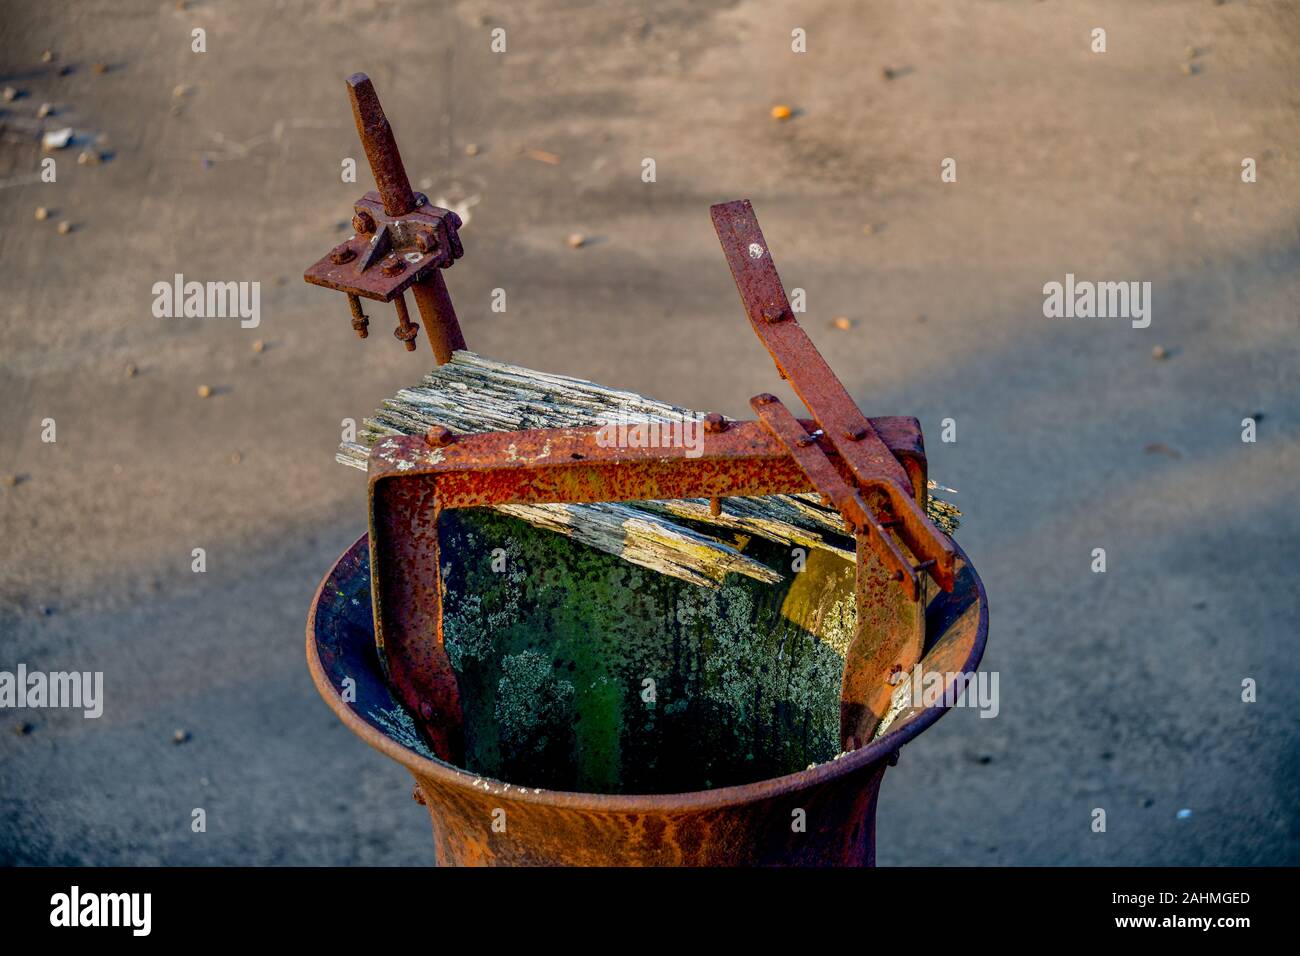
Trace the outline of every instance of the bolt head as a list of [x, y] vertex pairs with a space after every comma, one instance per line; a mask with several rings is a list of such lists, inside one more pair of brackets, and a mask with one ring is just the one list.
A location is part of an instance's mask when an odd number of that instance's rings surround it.
[[425, 437], [425, 443], [431, 447], [444, 447], [450, 444], [454, 441], [454, 434], [447, 427], [440, 425], [433, 425], [427, 431]]
[[343, 264], [348, 262], [355, 258], [356, 254], [348, 244], [344, 243], [337, 246], [330, 252], [329, 257], [334, 264]]
[[844, 433], [844, 437], [849, 440], [854, 441], [859, 441], [866, 437], [867, 432], [863, 427], [853, 427], [848, 429]]
[[762, 311], [762, 316], [765, 321], [769, 323], [776, 323], [782, 321], [786, 316], [786, 309], [774, 306], [772, 307], [765, 307]]
[[358, 210], [352, 219], [352, 225], [355, 232], [359, 234], [367, 234], [373, 231], [375, 227], [375, 223], [372, 215], [368, 212], [364, 210]]
[[391, 277], [398, 275], [404, 271], [405, 265], [403, 261], [397, 256], [389, 255], [383, 262], [381, 266], [381, 271], [384, 276]]
[[435, 236], [431, 230], [420, 230], [416, 235], [415, 239], [417, 247], [421, 253], [426, 254], [432, 253], [436, 250], [438, 245]]
[[728, 423], [725, 417], [717, 413], [709, 413], [703, 418], [704, 429], [706, 433], [715, 434], [720, 433], [726, 430]]

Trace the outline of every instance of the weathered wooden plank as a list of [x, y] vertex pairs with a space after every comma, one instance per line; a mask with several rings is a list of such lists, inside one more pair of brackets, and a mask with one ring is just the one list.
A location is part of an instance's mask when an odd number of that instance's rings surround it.
[[[821, 506], [817, 495], [787, 495], [755, 498], [727, 498], [721, 516], [710, 516], [706, 499], [628, 503], [511, 505], [495, 509], [636, 564], [701, 586], [717, 586], [728, 574], [737, 573], [767, 582], [780, 579], [780, 572], [741, 553], [736, 544], [750, 535], [795, 547], [823, 550], [854, 560], [853, 540], [843, 536], [839, 514]], [[341, 463], [364, 470], [369, 449], [377, 440], [399, 434], [420, 435], [435, 423], [459, 433], [602, 424], [616, 417], [621, 421], [678, 422], [698, 416], [693, 410], [587, 381], [493, 361], [467, 351], [457, 351], [450, 362], [429, 372], [420, 385], [402, 389], [364, 422], [357, 441], [340, 444], [336, 457]], [[928, 513], [944, 531], [954, 531], [959, 513], [951, 504], [931, 497]]]

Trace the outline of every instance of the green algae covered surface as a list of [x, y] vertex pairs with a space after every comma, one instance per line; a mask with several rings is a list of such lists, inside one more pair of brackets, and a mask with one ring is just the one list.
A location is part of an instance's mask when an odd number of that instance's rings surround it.
[[446, 648], [459, 678], [465, 719], [467, 769], [519, 785], [591, 792], [677, 792], [742, 783], [792, 772], [832, 758], [838, 749], [839, 691], [844, 655], [854, 627], [853, 564], [827, 551], [811, 551], [804, 572], [792, 572], [793, 554], [786, 547], [757, 539], [736, 541], [745, 553], [785, 573], [775, 586], [734, 574], [714, 590], [660, 575], [493, 511], [446, 511], [440, 519]]

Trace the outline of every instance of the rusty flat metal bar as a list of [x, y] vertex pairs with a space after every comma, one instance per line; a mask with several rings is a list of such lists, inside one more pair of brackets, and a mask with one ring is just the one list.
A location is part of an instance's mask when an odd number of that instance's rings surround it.
[[872, 429], [844, 387], [795, 318], [750, 201], [742, 200], [711, 207], [713, 222], [750, 323], [776, 363], [778, 369], [846, 458], [858, 462], [870, 479], [890, 480], [910, 495], [912, 490], [905, 472]]
[[[842, 750], [851, 751], [868, 742], [887, 710], [893, 687], [889, 680], [893, 673], [908, 672], [921, 658], [924, 642], [924, 582], [888, 531], [879, 524], [859, 493], [847, 480], [809, 432], [774, 395], [761, 394], [750, 401], [763, 424], [780, 440], [810, 480], [853, 525], [857, 548], [855, 599], [857, 613], [854, 637], [846, 652], [840, 690], [840, 733]], [[901, 578], [905, 587], [902, 593], [889, 582]]]
[[[615, 447], [607, 442], [605, 425], [456, 435], [444, 431], [433, 437], [395, 436], [381, 440], [371, 449], [368, 468], [371, 485], [388, 478], [436, 477], [440, 508], [478, 507], [517, 503], [625, 501], [705, 497], [755, 496], [818, 491], [781, 441], [757, 421], [732, 421], [720, 433], [703, 432], [699, 454], [684, 447]], [[913, 418], [880, 419], [902, 454], [916, 455], [920, 435]], [[815, 440], [824, 454], [838, 459], [837, 449], [823, 436]]]
[[711, 206], [712, 219], [749, 321], [774, 360], [781, 375], [787, 379], [841, 455], [860, 487], [880, 490], [898, 522], [898, 533], [913, 553], [922, 558], [930, 575], [947, 591], [954, 583], [955, 550], [945, 536], [931, 523], [917, 503], [918, 489], [914, 489], [906, 471], [896, 460], [795, 319], [769, 249], [748, 199]]
[[891, 535], [880, 524], [862, 499], [860, 493], [845, 480], [828, 455], [818, 444], [816, 439], [775, 396], [766, 393], [752, 398], [751, 405], [762, 423], [782, 445], [790, 457], [819, 492], [830, 498], [832, 505], [852, 524], [854, 533], [869, 544], [891, 574], [900, 576], [909, 599], [916, 600], [919, 594], [917, 572]]
[[923, 655], [926, 637], [927, 580], [923, 577], [917, 580], [922, 594], [914, 601], [891, 581], [891, 574], [864, 535], [858, 535], [855, 592], [857, 619], [854, 636], [845, 654], [840, 691], [840, 725], [842, 750], [851, 751], [868, 743], [887, 712], [896, 686], [891, 675], [910, 672]]

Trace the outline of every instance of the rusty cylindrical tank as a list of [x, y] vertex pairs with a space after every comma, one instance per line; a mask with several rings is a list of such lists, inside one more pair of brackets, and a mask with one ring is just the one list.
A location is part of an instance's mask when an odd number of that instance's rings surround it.
[[[601, 729], [611, 698], [566, 694], [570, 708], [549, 731], [541, 761], [511, 760], [504, 730], [484, 728], [469, 770], [436, 759], [389, 690], [374, 647], [367, 542], [364, 535], [337, 561], [316, 592], [307, 623], [307, 655], [314, 682], [328, 705], [353, 733], [413, 773], [416, 797], [429, 808], [438, 865], [874, 865], [875, 810], [882, 777], [901, 747], [943, 715], [945, 705], [920, 706], [901, 696], [883, 734], [847, 755], [790, 747], [788, 739], [809, 722], [788, 700], [746, 702], [741, 711], [705, 708], [716, 727], [687, 722], [685, 705], [672, 717], [670, 701], [649, 724], [625, 714], [613, 736]], [[958, 582], [953, 592], [932, 597], [926, 616], [925, 672], [974, 673], [982, 655], [988, 629], [984, 587], [962, 552]], [[511, 674], [491, 669], [482, 683], [484, 699], [497, 697], [496, 708], [475, 705], [469, 651], [462, 651], [467, 730], [510, 716], [501, 699]], [[565, 652], [544, 646], [546, 658], [580, 690], [607, 686], [583, 668], [605, 666], [630, 635], [615, 635], [618, 642], [602, 645], [596, 663], [565, 661]], [[484, 660], [537, 655], [537, 634], [552, 630], [552, 621], [536, 619], [487, 636], [514, 646], [495, 648]], [[515, 521], [510, 534], [538, 536], [584, 563], [576, 588], [601, 587], [583, 547]], [[707, 623], [708, 656], [684, 683], [708, 681], [710, 661], [727, 651], [717, 645], [719, 623]], [[673, 594], [668, 632], [651, 634], [658, 644], [682, 645], [680, 594]], [[738, 755], [732, 762], [709, 755], [715, 736]], [[722, 599], [732, 617], [749, 606], [724, 589]], [[628, 570], [618, 559], [597, 555], [619, 576]], [[745, 658], [766, 654], [761, 642], [740, 648]], [[823, 596], [810, 613], [820, 621], [830, 616]], [[789, 634], [781, 637], [774, 657], [791, 654]], [[441, 531], [453, 548], [464, 527]], [[817, 665], [816, 658], [805, 654], [791, 670]], [[833, 565], [818, 572], [823, 583], [839, 572]], [[807, 645], [824, 655], [826, 634]], [[580, 728], [588, 724], [563, 746], [567, 725]], [[561, 616], [568, 612], [546, 605], [537, 613]], [[591, 606], [599, 596], [578, 594], [575, 599]], [[478, 517], [473, 534], [491, 533]], [[736, 731], [739, 723], [761, 728], [753, 733]], [[735, 660], [725, 680], [737, 681]], [[485, 627], [485, 619], [473, 618], [468, 627]], [[667, 676], [680, 659], [659, 668]], [[450, 581], [448, 603], [459, 599]], [[788, 616], [792, 598], [782, 598]]]

